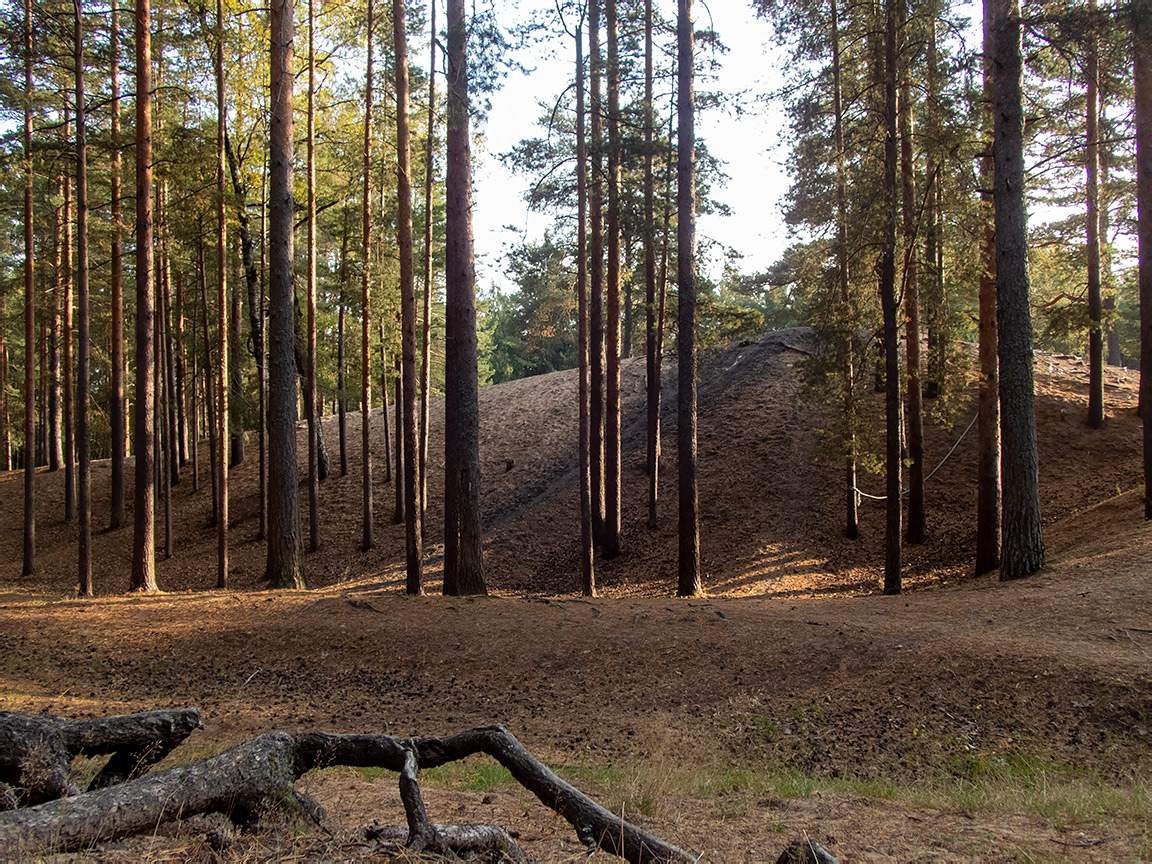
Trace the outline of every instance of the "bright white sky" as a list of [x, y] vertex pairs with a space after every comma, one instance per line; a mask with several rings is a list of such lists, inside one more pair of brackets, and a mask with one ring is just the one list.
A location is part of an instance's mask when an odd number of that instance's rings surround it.
[[[744, 254], [741, 271], [761, 270], [779, 258], [788, 240], [778, 204], [787, 187], [782, 143], [783, 115], [778, 106], [766, 107], [754, 99], [779, 87], [785, 57], [770, 44], [770, 27], [754, 15], [745, 0], [712, 0], [708, 6], [699, 0], [695, 3], [696, 29], [704, 29], [710, 16], [721, 41], [729, 48], [717, 81], [698, 80], [696, 89], [750, 94], [743, 102], [747, 112], [737, 119], [730, 110], [715, 109], [697, 117], [697, 135], [705, 139], [711, 152], [724, 162], [730, 179], [725, 187], [714, 190], [714, 195], [733, 209], [731, 217], [703, 216], [698, 219], [698, 236], [711, 238]], [[492, 112], [483, 129], [487, 151], [474, 153], [474, 228], [479, 291], [487, 293], [495, 283], [505, 290], [512, 288], [502, 273], [502, 251], [523, 239], [503, 226], [514, 225], [529, 239], [539, 240], [552, 218], [528, 212], [522, 196], [531, 181], [504, 170], [495, 155], [509, 150], [521, 139], [539, 135], [537, 102], [551, 103], [571, 79], [575, 45], [567, 35], [520, 58], [531, 74], [511, 73], [492, 100]], [[543, 4], [540, 0], [504, 0], [499, 11], [504, 24]], [[700, 261], [700, 266], [711, 275], [719, 277], [722, 260]], [[674, 17], [675, 7], [664, 0], [656, 0], [667, 16]]]

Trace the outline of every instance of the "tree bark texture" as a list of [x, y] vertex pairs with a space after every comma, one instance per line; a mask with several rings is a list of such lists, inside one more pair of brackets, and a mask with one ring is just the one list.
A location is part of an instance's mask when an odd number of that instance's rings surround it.
[[621, 505], [621, 446], [620, 435], [621, 271], [620, 236], [621, 156], [619, 91], [620, 87], [620, 68], [618, 39], [617, 0], [605, 0], [608, 56], [608, 154], [607, 283], [605, 317], [605, 408], [604, 467], [605, 509], [602, 555], [607, 559], [620, 555]]
[[474, 260], [472, 226], [472, 190], [470, 161], [468, 77], [466, 55], [466, 26], [463, 0], [447, 0], [447, 27], [448, 35], [447, 76], [446, 287], [446, 410], [444, 594], [486, 594], [483, 569], [480, 493], [478, 382]]
[[23, 449], [24, 491], [23, 552], [22, 575], [32, 575], [35, 570], [36, 521], [35, 514], [35, 461], [33, 453], [35, 410], [35, 286], [33, 212], [32, 116], [31, 107], [33, 95], [32, 14], [31, 0], [25, 0], [23, 46], [25, 53], [25, 99], [23, 125], [24, 165], [24, 200], [23, 204], [24, 252], [24, 445]]
[[[75, 438], [75, 411], [73, 337], [74, 321], [73, 317], [74, 297], [72, 242], [72, 183], [65, 172], [62, 178], [64, 195], [62, 224], [63, 240], [61, 267], [63, 286], [62, 323], [62, 365], [61, 374], [63, 390], [62, 447], [64, 475], [63, 517], [65, 522], [73, 522], [76, 517]], [[64, 140], [71, 137], [70, 109], [65, 105], [64, 114]]]
[[406, 593], [416, 595], [423, 594], [420, 477], [422, 469], [417, 458], [420, 447], [418, 441], [416, 339], [416, 313], [410, 157], [409, 89], [404, 0], [393, 0], [394, 52], [396, 90], [397, 164], [397, 237], [400, 267], [402, 345], [401, 380], [402, 427], [405, 458], [403, 463], [402, 482], [405, 507]]
[[[900, 142], [901, 204], [903, 238], [903, 290], [905, 314], [905, 338], [907, 375], [906, 412], [909, 487], [907, 524], [905, 539], [910, 544], [923, 544], [926, 529], [923, 452], [924, 442], [921, 380], [919, 255], [917, 250], [919, 219], [917, 200], [912, 93], [910, 58], [905, 56], [901, 69], [898, 118]], [[908, 9], [906, 1], [900, 5], [900, 21], [901, 43], [908, 44]]]
[[1002, 447], [1002, 532], [1000, 578], [1004, 580], [1026, 577], [1043, 567], [1044, 556], [1039, 497], [1039, 479], [1034, 402], [1032, 333], [1027, 262], [1027, 216], [1024, 199], [1024, 119], [1021, 80], [1023, 69], [1020, 11], [1017, 0], [990, 0], [993, 16], [993, 91], [995, 183], [994, 187], [998, 307], [998, 344]]
[[885, 0], [885, 38], [884, 91], [885, 95], [884, 134], [884, 223], [879, 285], [884, 331], [886, 436], [886, 516], [884, 594], [899, 594], [902, 588], [902, 494], [901, 409], [898, 328], [898, 301], [896, 293], [895, 260], [897, 237], [897, 215], [896, 180], [898, 160], [897, 121], [897, 89], [898, 63], [897, 40], [897, 0]]
[[580, 559], [581, 591], [584, 596], [596, 596], [590, 464], [589, 452], [590, 440], [589, 397], [589, 317], [587, 259], [587, 162], [585, 128], [585, 83], [582, 28], [577, 27], [575, 36], [576, 48], [576, 157], [578, 213], [577, 246], [578, 375], [578, 461], [580, 476]]
[[78, 479], [78, 589], [82, 596], [93, 596], [91, 546], [91, 444], [89, 396], [90, 392], [90, 352], [88, 226], [86, 115], [84, 80], [83, 21], [83, 6], [81, 0], [76, 0], [74, 7], [74, 44], [76, 123], [75, 155], [76, 161], [77, 211], [78, 359], [77, 397], [80, 405], [77, 419]]
[[1089, 0], [1088, 8], [1091, 19], [1088, 40], [1085, 75], [1087, 79], [1086, 110], [1086, 210], [1087, 293], [1089, 321], [1089, 397], [1087, 424], [1093, 428], [1100, 428], [1104, 425], [1103, 338], [1100, 255], [1101, 251], [1099, 193], [1099, 173], [1100, 165], [1098, 123], [1099, 117], [1098, 95], [1099, 91], [1099, 36], [1095, 17], [1097, 0]]
[[601, 97], [602, 62], [600, 44], [600, 20], [601, 0], [588, 0], [589, 61], [590, 73], [589, 92], [590, 136], [589, 147], [589, 203], [590, 213], [589, 268], [590, 290], [589, 304], [590, 374], [590, 465], [594, 543], [602, 546], [605, 527], [604, 414], [605, 360], [603, 213], [604, 192], [603, 179], [603, 109]]
[[1141, 356], [1140, 403], [1143, 407], [1143, 459], [1145, 479], [1145, 519], [1152, 519], [1152, 413], [1148, 406], [1152, 406], [1152, 0], [1134, 0], [1131, 7], [1134, 54], [1135, 109], [1137, 132], [1137, 187]]
[[293, 81], [293, 0], [271, 0], [271, 92], [269, 260], [270, 266], [269, 310], [270, 326], [268, 431], [269, 447], [267, 580], [272, 588], [304, 588], [299, 507], [296, 437], [297, 405], [297, 375], [294, 356], [293, 190], [292, 175], [293, 143], [292, 131]]
[[134, 538], [131, 585], [133, 590], [156, 591], [154, 528], [155, 467], [153, 385], [154, 290], [153, 271], [151, 76], [151, 25], [149, 0], [136, 0], [135, 13], [136, 86], [136, 369], [134, 443], [133, 448], [135, 455]]
[[67, 782], [73, 758], [78, 755], [113, 754], [112, 758], [92, 781], [88, 789], [105, 788], [141, 775], [183, 741], [194, 729], [201, 728], [199, 711], [194, 708], [155, 711], [74, 721], [58, 716], [17, 712], [0, 712], [0, 782], [13, 788], [19, 806], [34, 805], [77, 793]]
[[694, 75], [694, 36], [691, 0], [678, 0], [677, 40], [678, 50], [678, 156], [677, 179], [678, 241], [677, 281], [679, 290], [678, 325], [678, 537], [678, 596], [695, 596], [701, 593], [697, 466], [696, 305], [695, 234], [696, 191], [695, 186]]
[[541, 802], [569, 822], [589, 849], [599, 848], [635, 864], [662, 862], [694, 864], [698, 857], [666, 843], [609, 811], [543, 766], [504, 726], [471, 729], [448, 737], [399, 739], [384, 735], [295, 734], [276, 732], [259, 736], [211, 758], [139, 777], [129, 782], [29, 808], [0, 813], [0, 850], [9, 855], [28, 855], [76, 849], [154, 829], [159, 824], [207, 812], [222, 812], [238, 823], [250, 822], [262, 809], [303, 810], [316, 819], [319, 807], [294, 791], [293, 781], [314, 768], [338, 765], [387, 768], [401, 774], [401, 793], [409, 822], [409, 848], [436, 848], [439, 827], [427, 820], [417, 785], [417, 772], [483, 753], [495, 759]]
[[120, 95], [119, 69], [120, 65], [118, 8], [117, 0], [110, 2], [109, 30], [110, 34], [111, 126], [112, 155], [110, 177], [111, 239], [110, 271], [111, 309], [111, 358], [109, 404], [109, 420], [111, 440], [111, 470], [109, 526], [112, 531], [123, 527], [125, 520], [125, 499], [124, 476], [127, 427], [124, 406], [125, 391], [124, 384], [125, 366], [124, 345], [122, 225], [121, 204]]
[[228, 527], [229, 515], [228, 472], [230, 461], [228, 454], [230, 406], [229, 402], [227, 260], [227, 227], [225, 203], [225, 150], [226, 108], [224, 98], [224, 78], [223, 55], [224, 25], [222, 0], [216, 0], [216, 32], [214, 64], [217, 117], [216, 213], [217, 219], [217, 256], [218, 354], [217, 358], [218, 412], [218, 439], [220, 443], [218, 471], [217, 542], [217, 588], [226, 588], [228, 579]]
[[[362, 469], [362, 535], [361, 548], [366, 551], [374, 546], [374, 513], [370, 437], [371, 380], [370, 331], [371, 248], [371, 222], [370, 217], [371, 173], [373, 56], [373, 0], [368, 0], [367, 15], [367, 58], [365, 78], [365, 111], [363, 157], [362, 246], [361, 343], [361, 447]], [[383, 399], [386, 405], [388, 392], [385, 388]]]
[[[981, 268], [979, 280], [978, 343], [979, 369], [978, 411], [977, 526], [975, 571], [978, 576], [996, 570], [1000, 567], [1001, 522], [1001, 458], [996, 266], [996, 236], [993, 197], [989, 191], [981, 196], [980, 210], [983, 233], [981, 240]], [[992, 190], [995, 174], [992, 134], [993, 61], [991, 0], [986, 0], [983, 19], [983, 76], [985, 152], [981, 158], [981, 188]]]
[[308, 457], [309, 551], [316, 552], [320, 545], [318, 444], [319, 429], [316, 414], [317, 363], [316, 326], [317, 259], [315, 125], [315, 17], [314, 0], [308, 0], [308, 80], [307, 103], [307, 219], [308, 223], [307, 278], [307, 343], [305, 412], [308, 430]]

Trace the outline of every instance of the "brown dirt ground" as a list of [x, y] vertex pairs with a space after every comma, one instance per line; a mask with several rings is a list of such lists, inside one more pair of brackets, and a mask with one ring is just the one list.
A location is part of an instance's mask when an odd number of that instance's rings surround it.
[[[1148, 818], [1102, 810], [1077, 821], [1030, 807], [931, 806], [857, 792], [867, 780], [930, 785], [943, 776], [979, 785], [979, 764], [1030, 757], [1098, 783], [1147, 787], [1152, 724], [1152, 617], [1148, 563], [1152, 535], [1142, 516], [1139, 424], [1134, 414], [1137, 374], [1108, 369], [1109, 422], [1100, 432], [1085, 428], [1087, 366], [1077, 358], [1038, 354], [1036, 370], [1042, 493], [1049, 566], [1035, 578], [1008, 585], [970, 576], [974, 531], [975, 429], [928, 483], [929, 542], [906, 550], [906, 595], [879, 596], [884, 505], [865, 501], [859, 542], [842, 537], [840, 470], [819, 457], [820, 411], [800, 401], [792, 364], [812, 348], [805, 331], [783, 331], [709, 359], [700, 385], [700, 493], [705, 598], [675, 600], [674, 430], [665, 429], [661, 528], [645, 529], [642, 360], [624, 362], [624, 554], [597, 567], [600, 599], [576, 595], [575, 372], [564, 372], [483, 389], [481, 448], [489, 598], [441, 598], [438, 592], [442, 402], [432, 404], [426, 597], [403, 596], [402, 529], [391, 524], [393, 490], [382, 471], [383, 427], [374, 420], [377, 549], [361, 552], [359, 415], [349, 417], [349, 474], [321, 487], [323, 549], [307, 558], [310, 591], [262, 591], [263, 545], [256, 542], [256, 449], [231, 475], [231, 591], [217, 591], [205, 444], [198, 492], [186, 468], [174, 494], [175, 555], [157, 564], [161, 595], [127, 595], [132, 530], [100, 531], [94, 540], [96, 601], [75, 598], [75, 526], [62, 522], [62, 474], [37, 474], [38, 574], [20, 580], [22, 475], [0, 472], [0, 622], [0, 708], [83, 716], [188, 704], [200, 706], [207, 724], [176, 756], [191, 759], [269, 729], [444, 734], [477, 724], [504, 722], [536, 753], [585, 789], [667, 839], [717, 862], [767, 862], [793, 837], [812, 836], [846, 861], [1142, 860], [1152, 856]], [[531, 856], [547, 863], [585, 858], [572, 830], [516, 787], [455, 780], [428, 789], [429, 810], [437, 821], [495, 821], [519, 832]], [[402, 820], [395, 782], [335, 768], [304, 780], [340, 825]], [[238, 841], [221, 860], [383, 860], [349, 829], [335, 837], [268, 832]], [[193, 824], [180, 837], [168, 833], [88, 852], [91, 860], [218, 860]], [[933, 468], [959, 439], [973, 412], [971, 392], [959, 399], [955, 426], [927, 424], [927, 465]], [[108, 462], [93, 465], [94, 524], [107, 524]], [[752, 777], [808, 777], [804, 790], [768, 791]], [[337, 462], [336, 420], [325, 418], [325, 436]], [[861, 477], [862, 489], [881, 492], [881, 477]], [[672, 388], [665, 389], [665, 419], [674, 419]]]

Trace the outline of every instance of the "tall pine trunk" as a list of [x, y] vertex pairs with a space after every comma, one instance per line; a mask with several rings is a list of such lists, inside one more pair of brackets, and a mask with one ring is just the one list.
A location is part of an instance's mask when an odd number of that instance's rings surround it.
[[655, 245], [653, 149], [654, 127], [653, 11], [652, 0], [645, 0], [644, 13], [645, 77], [644, 114], [644, 256], [645, 278], [645, 350], [647, 395], [646, 464], [648, 472], [648, 505], [647, 528], [656, 529], [659, 493], [660, 431], [660, 371], [657, 354], [657, 282]]
[[619, 94], [620, 80], [617, 11], [617, 0], [606, 0], [606, 20], [608, 51], [608, 161], [607, 274], [605, 346], [605, 422], [604, 453], [605, 519], [602, 555], [612, 559], [620, 554], [621, 502], [620, 382], [621, 314], [620, 207], [621, 167]]
[[578, 26], [575, 34], [576, 50], [576, 137], [578, 219], [577, 238], [577, 292], [579, 372], [578, 397], [578, 457], [580, 476], [580, 554], [581, 589], [583, 596], [596, 596], [589, 454], [590, 433], [589, 426], [589, 336], [587, 274], [587, 170], [585, 128], [585, 85], [582, 30]]
[[1143, 407], [1143, 462], [1145, 478], [1145, 519], [1152, 519], [1152, 414], [1147, 406], [1152, 406], [1152, 0], [1133, 0], [1131, 11], [1133, 32], [1135, 108], [1137, 132], [1137, 184], [1141, 357], [1140, 402]]
[[23, 444], [24, 498], [23, 551], [22, 576], [32, 575], [35, 570], [35, 541], [36, 537], [34, 433], [35, 411], [35, 290], [34, 267], [32, 130], [33, 67], [32, 44], [32, 1], [25, 0], [23, 42], [25, 73], [23, 132], [24, 158], [24, 202], [23, 213], [24, 243], [24, 364], [25, 368], [24, 393], [24, 440]]
[[897, 237], [897, 182], [898, 150], [897, 127], [897, 80], [898, 72], [897, 31], [897, 0], [885, 0], [884, 122], [884, 177], [883, 184], [884, 218], [879, 287], [883, 318], [885, 370], [886, 461], [886, 514], [884, 594], [899, 594], [902, 588], [901, 531], [902, 508], [901, 493], [902, 478], [901, 419], [898, 329], [898, 302], [896, 288], [895, 260]]
[[1096, 0], [1089, 0], [1088, 9], [1091, 17], [1086, 64], [1087, 91], [1086, 108], [1086, 209], [1087, 294], [1089, 319], [1089, 385], [1088, 426], [1100, 429], [1104, 424], [1103, 337], [1101, 283], [1101, 254], [1099, 192], [1099, 170], [1100, 166], [1098, 125], [1099, 59], [1099, 35], [1096, 18]]
[[[368, 550], [374, 546], [374, 532], [372, 470], [370, 443], [371, 374], [370, 335], [371, 239], [370, 228], [372, 114], [373, 36], [373, 0], [368, 0], [367, 19], [367, 58], [365, 80], [365, 107], [363, 161], [362, 240], [361, 349], [361, 443], [363, 504], [361, 549]], [[383, 398], [386, 405], [387, 390]]]
[[93, 596], [91, 545], [91, 444], [89, 396], [90, 392], [90, 350], [87, 173], [85, 92], [84, 85], [83, 12], [81, 0], [76, 0], [74, 7], [74, 42], [76, 137], [75, 141], [77, 209], [78, 368], [77, 391], [78, 406], [77, 429], [77, 446], [79, 467], [78, 484], [78, 586], [81, 596]]
[[997, 266], [999, 383], [1003, 453], [1002, 532], [1000, 579], [1005, 580], [1026, 577], [1044, 566], [1044, 550], [1040, 512], [1038, 459], [1034, 402], [1032, 327], [1029, 300], [1029, 276], [1027, 268], [1027, 218], [1024, 199], [1024, 120], [1022, 90], [1023, 60], [1021, 46], [1021, 24], [1018, 0], [991, 0], [993, 45], [993, 93], [995, 181], [994, 190]]
[[292, 174], [293, 148], [293, 0], [272, 0], [270, 24], [271, 123], [269, 164], [270, 213], [268, 242], [270, 246], [268, 436], [269, 466], [268, 495], [268, 532], [266, 580], [272, 588], [301, 588], [305, 586], [299, 508], [296, 436], [297, 404], [297, 374], [294, 357], [294, 301], [293, 246], [294, 204]]
[[[62, 425], [64, 481], [64, 520], [69, 523], [76, 519], [75, 436], [75, 411], [73, 337], [73, 320], [74, 293], [72, 247], [72, 186], [65, 171], [63, 178], [64, 188], [63, 215], [63, 247], [61, 264], [63, 281], [62, 332], [62, 362], [63, 410]], [[64, 136], [66, 141], [70, 136], [70, 110], [66, 107], [64, 113]]]
[[416, 401], [417, 383], [415, 281], [413, 265], [412, 193], [410, 169], [409, 90], [404, 0], [393, 0], [394, 52], [396, 90], [397, 162], [397, 239], [400, 262], [400, 279], [402, 332], [401, 393], [404, 452], [402, 479], [405, 507], [406, 545], [406, 594], [423, 594], [422, 568], [421, 503], [419, 493], [421, 467], [417, 462], [418, 440]]
[[318, 441], [319, 430], [316, 415], [316, 391], [317, 381], [316, 358], [316, 282], [317, 278], [316, 217], [315, 118], [315, 17], [314, 0], [308, 0], [308, 81], [307, 104], [307, 218], [308, 225], [307, 276], [307, 341], [305, 413], [308, 431], [308, 456], [309, 552], [315, 552], [320, 546]]
[[478, 374], [474, 263], [472, 225], [472, 190], [470, 156], [468, 75], [466, 57], [466, 25], [463, 0], [447, 0], [447, 54], [446, 323], [445, 472], [444, 594], [485, 594], [480, 503]]
[[134, 538], [131, 586], [134, 591], [156, 591], [154, 524], [155, 470], [153, 387], [153, 345], [154, 331], [152, 172], [151, 80], [151, 25], [149, 0], [136, 0], [135, 12], [136, 116], [136, 376], [134, 439], [135, 467]]
[[421, 531], [426, 531], [428, 418], [431, 352], [431, 315], [433, 282], [432, 278], [433, 258], [432, 252], [434, 152], [435, 139], [436, 73], [436, 2], [430, 2], [429, 75], [427, 133], [425, 145], [424, 214], [424, 283], [421, 344], [419, 442], [418, 468], [420, 504]]
[[109, 420], [111, 439], [111, 466], [109, 527], [114, 531], [124, 526], [125, 518], [125, 455], [127, 430], [124, 403], [125, 394], [124, 317], [121, 205], [121, 177], [122, 161], [120, 143], [119, 25], [117, 0], [112, 0], [110, 7], [110, 74], [112, 91], [111, 116], [111, 140], [113, 149], [110, 174], [111, 222], [111, 258], [110, 265], [111, 297], [111, 358], [109, 404]]
[[[906, 409], [907, 443], [909, 465], [909, 495], [906, 540], [909, 544], [921, 544], [925, 539], [924, 469], [923, 464], [923, 417], [921, 379], [919, 257], [917, 247], [918, 221], [913, 130], [914, 126], [910, 60], [906, 56], [901, 66], [898, 121], [900, 141], [901, 203], [903, 238], [903, 292], [905, 307], [907, 384]], [[907, 43], [908, 15], [906, 2], [902, 2], [900, 9], [901, 42]]]
[[[227, 226], [225, 204], [225, 167], [226, 154], [225, 141], [226, 109], [224, 99], [223, 51], [224, 29], [222, 0], [216, 0], [216, 38], [214, 64], [216, 86], [217, 128], [216, 181], [218, 321], [218, 403], [218, 438], [220, 445], [218, 470], [217, 569], [217, 588], [227, 588], [228, 566], [228, 531], [229, 509], [228, 471], [230, 460], [226, 451], [229, 440], [229, 371], [227, 271]], [[237, 455], [234, 442], [231, 455]]]
[[600, 0], [588, 0], [590, 85], [589, 100], [590, 125], [589, 144], [589, 202], [590, 214], [589, 267], [590, 289], [589, 306], [590, 374], [590, 465], [594, 544], [603, 545], [605, 529], [604, 351], [605, 331], [604, 324], [603, 173], [602, 151], [603, 147], [601, 86], [602, 68], [600, 45]]
[[697, 468], [696, 308], [695, 231], [694, 33], [692, 15], [692, 0], [679, 0], [677, 28], [678, 60], [678, 177], [677, 200], [678, 222], [678, 256], [677, 279], [679, 291], [678, 326], [678, 495], [679, 499], [678, 546], [678, 596], [694, 596], [703, 592], [700, 565]]
[[[979, 280], [978, 347], [980, 373], [978, 385], [979, 424], [978, 429], [977, 524], [975, 571], [977, 575], [997, 570], [1000, 565], [1001, 531], [1001, 459], [996, 264], [996, 237], [992, 196], [989, 192], [981, 195], [980, 211], [983, 234], [981, 241], [981, 268]], [[983, 30], [983, 76], [985, 152], [981, 158], [981, 188], [991, 191], [994, 181], [993, 141], [991, 133], [993, 82], [991, 0], [985, 0]]]

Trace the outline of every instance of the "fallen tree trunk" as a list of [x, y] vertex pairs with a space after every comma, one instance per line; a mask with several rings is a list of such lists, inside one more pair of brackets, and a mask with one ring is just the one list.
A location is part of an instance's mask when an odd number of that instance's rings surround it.
[[571, 824], [582, 841], [591, 848], [598, 847], [635, 864], [695, 864], [697, 856], [665, 843], [607, 810], [556, 775], [536, 759], [502, 725], [472, 729], [449, 737], [400, 739], [385, 735], [299, 734], [273, 733], [262, 735], [210, 759], [148, 775], [120, 785], [21, 810], [0, 813], [0, 855], [33, 855], [55, 850], [71, 850], [149, 830], [164, 822], [210, 812], [221, 812], [242, 825], [264, 810], [289, 811], [321, 823], [324, 815], [318, 805], [294, 791], [293, 782], [312, 768], [338, 765], [387, 768], [401, 774], [401, 795], [408, 819], [407, 847], [417, 849], [451, 849], [468, 826], [440, 826], [428, 820], [419, 792], [417, 772], [483, 752], [493, 757], [520, 783]]
[[[0, 782], [11, 788], [17, 806], [39, 804], [77, 792], [68, 784], [68, 774], [74, 756], [113, 754], [111, 759], [89, 785], [90, 790], [118, 784], [142, 774], [182, 742], [193, 730], [201, 727], [199, 711], [193, 707], [105, 717], [88, 720], [70, 720], [64, 717], [16, 712], [0, 712]], [[0, 799], [0, 809], [7, 809]]]

